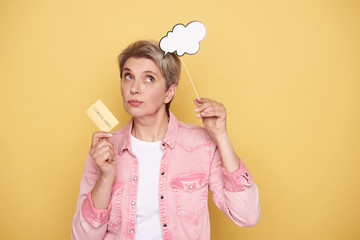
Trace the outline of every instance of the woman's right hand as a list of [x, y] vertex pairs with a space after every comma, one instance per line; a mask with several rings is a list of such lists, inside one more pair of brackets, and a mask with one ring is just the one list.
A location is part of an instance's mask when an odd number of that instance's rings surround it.
[[91, 148], [89, 153], [95, 162], [100, 171], [100, 177], [104, 179], [110, 180], [114, 180], [116, 175], [116, 162], [114, 158], [114, 154], [113, 145], [109, 140], [109, 137], [113, 136], [110, 133], [104, 132], [95, 132], [94, 134], [93, 132], [92, 143]]

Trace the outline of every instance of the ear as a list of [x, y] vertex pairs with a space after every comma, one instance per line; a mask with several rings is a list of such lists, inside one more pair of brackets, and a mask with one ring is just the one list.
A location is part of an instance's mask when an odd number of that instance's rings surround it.
[[177, 84], [173, 84], [166, 92], [166, 96], [164, 100], [165, 105], [166, 104], [170, 102], [173, 98], [177, 89]]

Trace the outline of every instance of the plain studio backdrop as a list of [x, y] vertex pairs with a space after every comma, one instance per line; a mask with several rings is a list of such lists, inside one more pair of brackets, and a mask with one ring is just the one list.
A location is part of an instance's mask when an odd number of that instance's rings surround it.
[[[228, 129], [237, 153], [245, 162], [259, 188], [261, 207], [261, 219], [255, 227], [243, 228], [236, 226], [209, 200], [212, 240], [249, 239], [253, 240], [274, 239], [360, 239], [359, 217], [360, 123], [360, 1], [341, 0], [251, 1], [174, 0], [148, 1], [35, 0], [31, 1], [1, 0], [0, 5], [0, 98], [1, 105], [0, 140], [1, 171], [0, 178], [0, 239], [46, 239], [59, 240], [70, 239], [70, 222], [75, 210], [81, 176], [93, 132], [98, 130], [84, 112], [100, 98], [121, 122], [115, 129], [124, 125], [129, 119], [122, 106], [119, 72], [115, 58], [129, 43], [141, 39], [160, 39], [177, 24], [198, 20], [205, 24], [208, 32], [197, 54], [183, 57], [200, 96], [211, 98], [224, 103], [228, 112]], [[183, 68], [178, 91], [170, 108], [180, 120], [201, 125], [201, 121], [197, 119], [192, 101], [196, 96], [186, 73]]]

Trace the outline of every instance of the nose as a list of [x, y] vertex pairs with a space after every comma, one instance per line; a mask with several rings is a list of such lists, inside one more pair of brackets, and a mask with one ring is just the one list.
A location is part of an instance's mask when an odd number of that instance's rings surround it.
[[133, 94], [140, 94], [141, 90], [140, 92], [141, 87], [139, 81], [138, 81], [134, 79], [131, 84], [130, 88], [130, 92]]

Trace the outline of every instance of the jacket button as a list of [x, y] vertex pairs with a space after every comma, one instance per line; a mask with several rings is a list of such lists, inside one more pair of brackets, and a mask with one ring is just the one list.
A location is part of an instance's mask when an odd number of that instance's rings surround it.
[[128, 231], [132, 234], [134, 233], [134, 230], [130, 229], [132, 230]]
[[131, 205], [135, 205], [135, 201], [133, 201], [132, 200]]
[[137, 181], [139, 179], [135, 176], [133, 179], [135, 180], [133, 181]]
[[167, 227], [167, 224], [164, 224], [163, 227]]
[[161, 175], [164, 175], [166, 173], [162, 172]]
[[159, 197], [162, 199], [164, 199], [164, 196]]
[[165, 147], [165, 143], [162, 143], [162, 146]]
[[189, 189], [193, 189], [193, 186], [191, 185], [190, 184]]

